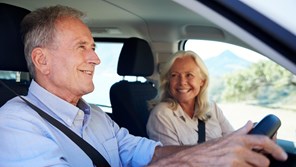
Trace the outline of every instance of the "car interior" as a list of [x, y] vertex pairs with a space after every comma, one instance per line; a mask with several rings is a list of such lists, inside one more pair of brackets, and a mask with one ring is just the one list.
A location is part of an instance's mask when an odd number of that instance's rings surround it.
[[[147, 101], [152, 99], [156, 96], [157, 92], [156, 88], [153, 83], [148, 81], [142, 82], [138, 80], [134, 81], [128, 81], [124, 79], [115, 83], [111, 86], [110, 91], [110, 98], [112, 109], [112, 114], [110, 114], [114, 121], [122, 127], [125, 127], [130, 130], [128, 131], [134, 135], [148, 137], [146, 133], [146, 124], [149, 116], [149, 112], [147, 106]], [[140, 76], [147, 77], [152, 75], [154, 70], [154, 60], [151, 49], [147, 41], [139, 38], [132, 37], [127, 39], [124, 43], [121, 51], [119, 57], [117, 71], [118, 75], [123, 76], [134, 76], [138, 77]]]
[[[190, 40], [203, 40], [227, 43], [246, 48], [263, 55], [291, 73], [291, 86], [285, 91], [296, 90], [296, 60], [295, 55], [296, 49], [293, 45], [296, 41], [296, 34], [274, 23], [272, 19], [267, 19], [260, 14], [241, 2], [230, 3], [226, 2], [216, 2], [185, 0], [160, 1], [156, 0], [91, 0], [84, 2], [77, 0], [53, 0], [49, 1], [39, 0], [24, 1], [20, 0], [0, 0], [0, 32], [1, 36], [0, 43], [0, 81], [7, 85], [0, 84], [0, 107], [16, 95], [12, 91], [20, 95], [26, 95], [31, 80], [26, 64], [20, 32], [20, 22], [25, 15], [36, 8], [60, 4], [65, 5], [81, 10], [87, 14], [86, 22], [92, 32], [94, 39], [98, 44], [98, 55], [105, 53], [110, 60], [110, 54], [117, 49], [104, 47], [105, 44], [120, 44], [116, 58], [111, 60], [116, 65], [105, 65], [102, 60], [102, 67], [109, 66], [116, 70], [114, 74], [117, 78], [110, 81], [109, 87], [104, 91], [108, 92], [102, 98], [108, 100], [109, 104], [104, 104], [97, 99], [89, 104], [94, 104], [106, 109], [106, 113], [121, 127], [127, 128], [131, 134], [139, 136], [148, 137], [146, 133], [146, 124], [150, 113], [146, 103], [157, 95], [158, 78], [163, 64], [174, 52], [185, 49], [186, 43]], [[286, 125], [288, 134], [291, 138], [279, 137], [277, 142], [290, 156], [286, 162], [279, 162], [273, 159], [270, 166], [296, 166], [296, 125], [292, 124], [296, 117], [296, 107], [292, 101], [289, 109], [289, 121], [282, 117], [283, 130]], [[254, 12], [255, 21], [249, 20], [253, 17], [245, 13]], [[287, 96], [291, 101], [296, 100], [295, 96]], [[97, 80], [105, 81], [101, 73]], [[267, 109], [280, 108], [272, 106]], [[100, 84], [95, 88], [100, 90]], [[134, 78], [132, 80], [126, 79], [130, 77]], [[216, 50], [213, 46], [210, 50]], [[236, 116], [234, 120], [240, 117]]]

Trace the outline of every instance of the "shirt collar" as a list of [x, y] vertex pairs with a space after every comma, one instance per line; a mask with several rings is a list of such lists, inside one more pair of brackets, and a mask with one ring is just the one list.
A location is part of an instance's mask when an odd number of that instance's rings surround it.
[[64, 122], [69, 126], [71, 126], [79, 110], [80, 109], [85, 112], [85, 114], [89, 115], [90, 113], [90, 106], [82, 99], [80, 99], [77, 106], [75, 106], [68, 102], [51, 93], [45, 89], [43, 88], [37, 83], [36, 83], [33, 79], [29, 88], [29, 93], [34, 96], [37, 99], [51, 112], [56, 116], [53, 117], [56, 117], [60, 119]]
[[176, 110], [174, 110], [174, 112], [175, 116], [182, 120], [183, 121], [188, 125], [194, 129], [195, 131], [199, 131], [198, 130], [197, 124], [198, 120], [196, 117], [194, 117], [192, 119], [185, 113], [180, 105], [179, 104]]
[[183, 121], [188, 122], [190, 120], [191, 123], [192, 121], [195, 122], [197, 121], [197, 118], [195, 114], [193, 117], [194, 118], [190, 118], [185, 112], [179, 104], [176, 110], [174, 110], [175, 117], [176, 115], [177, 117], [182, 119]]

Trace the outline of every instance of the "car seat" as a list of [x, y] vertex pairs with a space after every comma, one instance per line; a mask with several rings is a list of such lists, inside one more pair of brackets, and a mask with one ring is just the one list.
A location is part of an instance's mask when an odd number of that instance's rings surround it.
[[137, 80], [132, 82], [125, 80], [124, 77], [125, 76], [147, 77], [152, 75], [154, 71], [154, 60], [153, 56], [152, 51], [147, 41], [135, 37], [133, 37], [126, 40], [123, 45], [119, 58], [117, 70], [118, 75], [123, 76], [123, 80], [120, 81], [112, 85], [110, 89], [110, 98], [112, 109], [112, 114], [111, 116], [116, 123], [121, 127], [127, 128], [132, 135], [147, 137], [146, 129], [146, 125], [149, 115], [147, 101], [155, 97], [157, 93], [157, 89], [154, 87], [153, 83], [148, 81], [142, 82]]
[[[20, 27], [20, 23], [24, 16], [30, 12], [29, 10], [15, 6], [3, 3], [0, 3], [0, 24], [1, 22], [0, 31], [0, 77], [1, 81], [5, 83], [12, 89], [19, 94], [23, 95], [27, 94], [29, 82], [29, 76], [25, 58], [24, 53], [24, 49], [23, 44], [21, 38]], [[0, 96], [1, 94], [0, 103], [0, 107], [8, 100], [15, 96], [14, 94], [1, 84], [0, 85]], [[27, 72], [27, 74], [23, 75], [22, 72]], [[17, 77], [10, 77], [15, 75]]]

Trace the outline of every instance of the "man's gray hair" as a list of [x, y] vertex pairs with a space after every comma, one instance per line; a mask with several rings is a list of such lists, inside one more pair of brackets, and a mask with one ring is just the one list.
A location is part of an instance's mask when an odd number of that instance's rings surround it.
[[85, 14], [80, 11], [70, 7], [58, 5], [54, 6], [40, 8], [26, 15], [22, 21], [21, 25], [21, 29], [24, 45], [24, 50], [28, 68], [30, 73], [33, 79], [35, 76], [35, 68], [31, 58], [31, 54], [34, 48], [39, 47], [44, 47], [53, 46], [55, 35], [56, 29], [55, 27], [56, 21], [65, 18], [77, 18], [81, 20], [84, 18]]

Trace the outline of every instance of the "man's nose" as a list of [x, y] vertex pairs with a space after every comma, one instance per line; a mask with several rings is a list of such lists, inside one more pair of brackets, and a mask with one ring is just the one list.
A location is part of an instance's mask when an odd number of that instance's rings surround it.
[[91, 50], [89, 54], [88, 52], [88, 58], [89, 56], [88, 61], [88, 63], [95, 64], [93, 65], [98, 65], [102, 62], [101, 61], [99, 57], [96, 52], [92, 50], [92, 52]]

